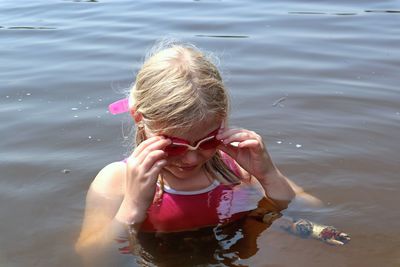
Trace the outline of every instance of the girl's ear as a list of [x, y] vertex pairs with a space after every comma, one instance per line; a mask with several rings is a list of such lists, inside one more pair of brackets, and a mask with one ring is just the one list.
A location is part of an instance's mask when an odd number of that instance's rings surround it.
[[143, 117], [141, 113], [137, 112], [136, 112], [135, 108], [131, 108], [130, 113], [136, 124], [142, 121]]

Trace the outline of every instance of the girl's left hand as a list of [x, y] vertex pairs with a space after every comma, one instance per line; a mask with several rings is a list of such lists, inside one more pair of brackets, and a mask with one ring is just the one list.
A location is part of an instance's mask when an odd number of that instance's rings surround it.
[[245, 170], [259, 180], [263, 180], [266, 179], [267, 174], [277, 170], [273, 163], [264, 144], [261, 136], [254, 132], [244, 129], [221, 129], [216, 137], [224, 142], [218, 148], [229, 155]]

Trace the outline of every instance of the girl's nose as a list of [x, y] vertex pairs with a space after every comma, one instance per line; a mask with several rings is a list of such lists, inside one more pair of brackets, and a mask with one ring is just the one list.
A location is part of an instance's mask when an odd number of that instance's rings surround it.
[[194, 151], [189, 150], [183, 155], [181, 159], [182, 163], [186, 164], [187, 165], [196, 165], [198, 161], [199, 157], [198, 152], [197, 150], [192, 150]]

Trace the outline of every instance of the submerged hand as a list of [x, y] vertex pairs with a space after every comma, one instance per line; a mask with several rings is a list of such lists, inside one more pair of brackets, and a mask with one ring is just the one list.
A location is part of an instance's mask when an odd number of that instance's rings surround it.
[[311, 237], [315, 239], [320, 240], [329, 244], [334, 245], [343, 245], [350, 241], [350, 236], [346, 233], [338, 231], [335, 227], [317, 224], [305, 219], [300, 219], [294, 221], [287, 219], [288, 223], [281, 227], [292, 233], [300, 236], [304, 238]]

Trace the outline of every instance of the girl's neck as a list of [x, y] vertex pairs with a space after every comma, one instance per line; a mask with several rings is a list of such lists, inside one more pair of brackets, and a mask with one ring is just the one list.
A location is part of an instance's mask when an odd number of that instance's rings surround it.
[[214, 181], [207, 173], [203, 166], [200, 171], [190, 177], [180, 178], [174, 176], [170, 171], [164, 170], [161, 175], [163, 179], [164, 184], [173, 189], [179, 191], [194, 191], [203, 189], [208, 187]]

